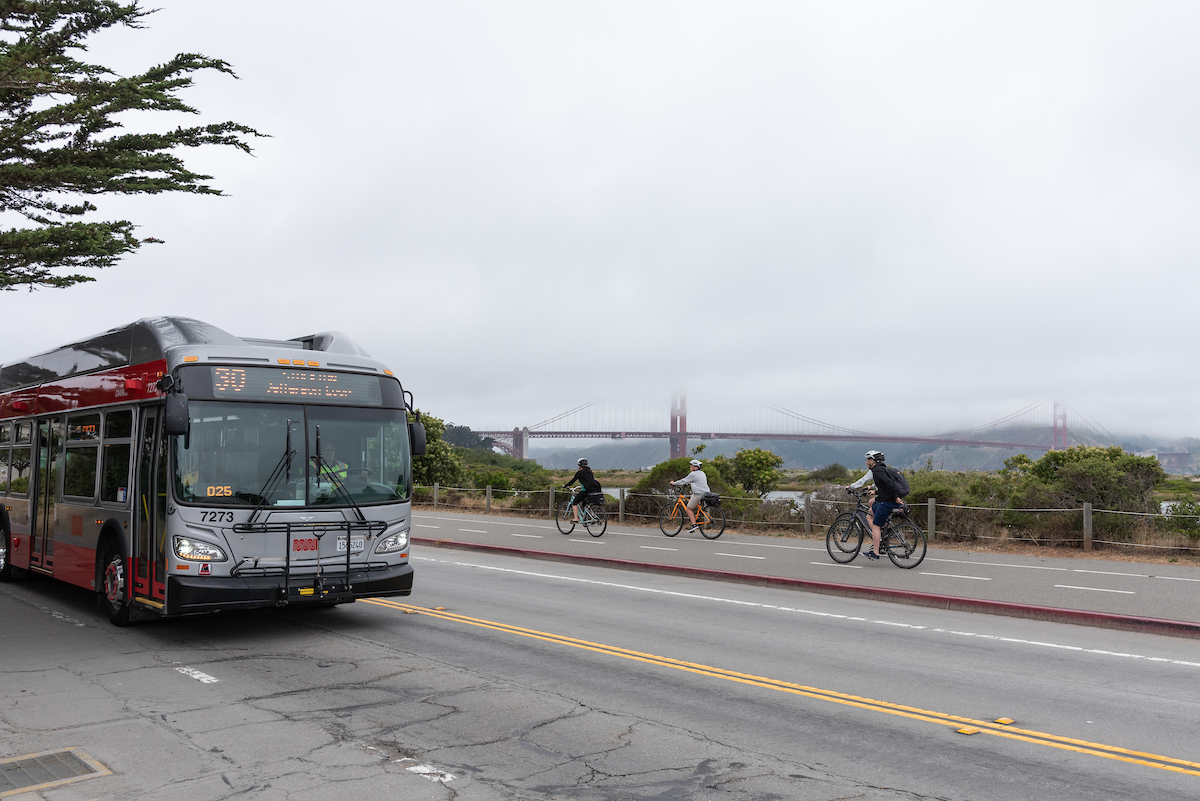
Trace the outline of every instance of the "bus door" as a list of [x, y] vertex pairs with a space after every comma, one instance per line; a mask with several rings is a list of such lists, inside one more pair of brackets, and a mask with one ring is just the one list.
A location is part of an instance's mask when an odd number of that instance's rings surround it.
[[34, 465], [31, 475], [34, 484], [29, 493], [31, 542], [30, 565], [48, 573], [53, 570], [54, 539], [54, 529], [57, 521], [55, 503], [55, 497], [58, 490], [58, 454], [61, 441], [61, 417], [55, 417], [36, 422], [35, 430]]
[[160, 603], [165, 600], [166, 560], [167, 456], [167, 438], [163, 435], [161, 408], [150, 408], [142, 411], [137, 460], [136, 508], [135, 512], [136, 530], [131, 544], [133, 567], [133, 594]]

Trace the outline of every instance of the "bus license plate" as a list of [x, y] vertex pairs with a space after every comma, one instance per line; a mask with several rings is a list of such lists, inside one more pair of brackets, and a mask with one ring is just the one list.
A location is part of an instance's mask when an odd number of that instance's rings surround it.
[[[351, 552], [358, 552], [364, 549], [364, 538], [355, 538], [351, 540]], [[337, 546], [338, 552], [345, 552], [347, 539], [343, 537], [338, 539]]]

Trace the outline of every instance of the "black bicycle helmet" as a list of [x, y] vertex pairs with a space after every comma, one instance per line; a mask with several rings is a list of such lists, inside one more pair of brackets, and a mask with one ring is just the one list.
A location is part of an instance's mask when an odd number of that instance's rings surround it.
[[865, 458], [881, 463], [885, 461], [885, 457], [882, 452], [875, 450], [870, 450], [865, 453]]

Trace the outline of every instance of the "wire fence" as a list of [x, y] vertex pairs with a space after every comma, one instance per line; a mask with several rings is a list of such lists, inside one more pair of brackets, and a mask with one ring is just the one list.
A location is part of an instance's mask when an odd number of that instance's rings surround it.
[[[1118, 549], [1145, 549], [1158, 552], [1200, 553], [1200, 516], [1169, 512], [1158, 514], [1095, 509], [1085, 502], [1080, 508], [1044, 509], [998, 508], [941, 504], [932, 499], [924, 503], [910, 504], [910, 517], [926, 530], [930, 540], [955, 541], [1002, 541], [1093, 550], [1098, 546]], [[839, 487], [827, 486], [798, 498], [766, 499], [720, 496], [729, 526], [751, 533], [822, 537], [838, 515], [854, 510], [856, 502]], [[414, 488], [414, 504], [419, 506], [553, 519], [556, 507], [573, 498], [574, 492], [558, 488], [539, 490], [499, 490], [433, 485]], [[616, 496], [605, 495], [607, 513], [621, 524], [656, 525], [661, 509], [678, 497], [673, 493], [637, 493], [621, 488]]]

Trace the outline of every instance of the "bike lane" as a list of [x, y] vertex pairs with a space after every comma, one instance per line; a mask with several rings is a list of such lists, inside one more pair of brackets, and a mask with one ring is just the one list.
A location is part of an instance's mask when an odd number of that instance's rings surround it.
[[714, 541], [686, 531], [670, 539], [655, 528], [611, 525], [601, 538], [590, 537], [580, 526], [564, 537], [551, 520], [424, 509], [414, 510], [412, 531], [416, 552], [431, 546], [501, 553], [530, 558], [587, 563], [621, 569], [667, 573], [959, 610], [1200, 638], [1200, 569], [1194, 566], [1057, 556], [1046, 556], [940, 549], [932, 543], [925, 560], [913, 570], [899, 569], [885, 558], [873, 563], [861, 556], [848, 565], [837, 565], [828, 557], [823, 539], [786, 538], [728, 532]]

